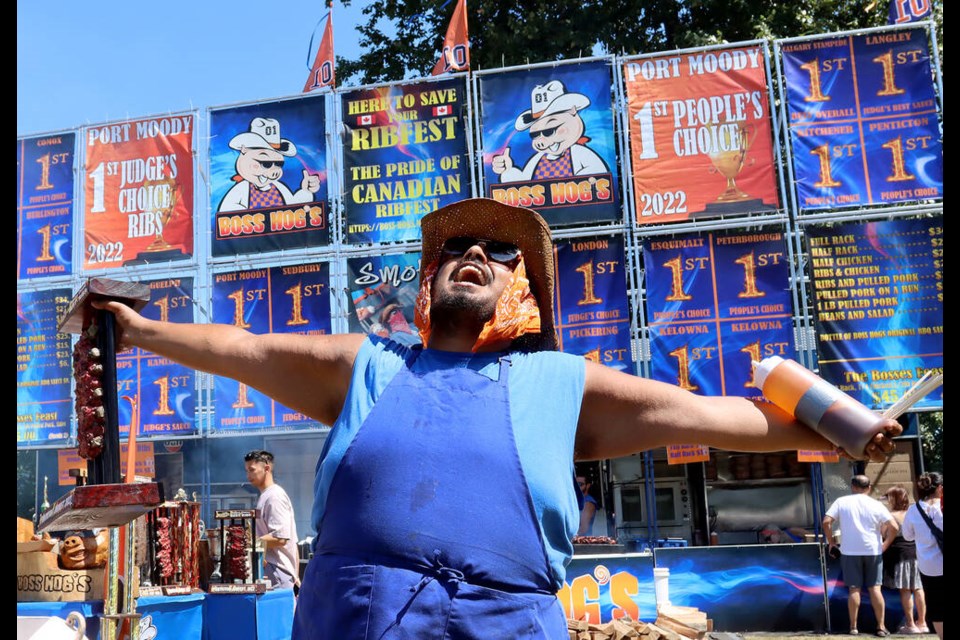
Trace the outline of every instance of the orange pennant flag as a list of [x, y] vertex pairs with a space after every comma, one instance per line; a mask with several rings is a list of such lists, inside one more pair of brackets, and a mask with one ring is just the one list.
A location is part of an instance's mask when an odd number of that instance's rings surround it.
[[469, 47], [466, 6], [466, 0], [458, 0], [445, 37], [443, 43], [442, 54], [433, 69], [431, 75], [435, 76], [450, 72], [465, 71], [469, 69]]
[[303, 89], [303, 93], [326, 87], [333, 87], [335, 83], [334, 53], [332, 15], [332, 6], [327, 16], [327, 20], [322, 39], [310, 72]]

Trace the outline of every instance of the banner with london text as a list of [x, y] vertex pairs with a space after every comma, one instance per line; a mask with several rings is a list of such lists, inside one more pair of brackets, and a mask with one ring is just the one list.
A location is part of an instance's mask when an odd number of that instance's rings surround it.
[[73, 377], [71, 336], [57, 332], [59, 321], [74, 294], [70, 288], [55, 288], [47, 290], [17, 293], [17, 445], [44, 445], [66, 440], [71, 437], [71, 420], [73, 413], [72, 387]]
[[936, 199], [943, 198], [943, 150], [927, 31], [920, 28], [881, 29], [868, 34], [781, 41], [794, 180], [800, 212]]
[[582, 355], [589, 360], [629, 373], [635, 373], [631, 339], [631, 320], [627, 290], [624, 239], [622, 235], [559, 240], [555, 242], [555, 317], [562, 352]]
[[[213, 273], [212, 314], [211, 322], [236, 326], [257, 334], [288, 333], [306, 335], [327, 335], [331, 333], [330, 285], [330, 263], [318, 262]], [[318, 427], [317, 421], [284, 406], [245, 384], [225, 377], [215, 376], [213, 386], [213, 414], [211, 432], [239, 432], [264, 429], [291, 429]]]
[[315, 95], [286, 100], [267, 102], [210, 111], [210, 204], [212, 231], [211, 252], [214, 257], [323, 246], [329, 242], [325, 95]]
[[425, 214], [473, 195], [469, 148], [469, 117], [466, 75], [434, 81], [408, 82], [355, 89], [340, 94], [342, 107], [343, 201], [346, 219], [346, 242], [351, 243], [390, 242], [420, 239], [419, 221]]
[[[152, 353], [135, 347], [116, 354], [116, 364], [119, 430], [125, 440], [129, 433], [136, 405], [137, 425], [137, 438], [178, 435], [193, 435], [199, 433], [197, 410], [198, 402], [197, 371]], [[151, 290], [150, 300], [139, 313], [150, 320], [183, 323], [194, 322], [194, 277], [188, 276], [172, 275], [166, 278], [141, 281]]]
[[81, 133], [85, 151], [83, 220], [83, 269], [89, 271], [188, 260], [194, 253], [194, 138], [196, 118], [192, 113], [123, 121], [87, 127]]
[[627, 101], [627, 120], [636, 224], [667, 223], [780, 209], [769, 99], [766, 45], [758, 44], [750, 46], [692, 50], [688, 52], [630, 57], [625, 59], [621, 69]]
[[74, 224], [75, 153], [76, 135], [72, 131], [44, 136], [18, 139], [17, 158], [17, 280], [71, 275], [73, 271], [72, 257]]
[[484, 193], [488, 197], [510, 204], [535, 209], [551, 226], [621, 220], [622, 215], [612, 96], [612, 58], [587, 61], [575, 61], [478, 74], [479, 82]]

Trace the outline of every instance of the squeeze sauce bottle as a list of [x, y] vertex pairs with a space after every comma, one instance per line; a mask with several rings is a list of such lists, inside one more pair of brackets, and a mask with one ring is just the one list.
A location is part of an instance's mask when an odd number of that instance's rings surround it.
[[856, 458], [862, 458], [867, 445], [876, 434], [882, 431], [883, 417], [795, 361], [772, 355], [755, 364], [754, 383], [768, 400]]

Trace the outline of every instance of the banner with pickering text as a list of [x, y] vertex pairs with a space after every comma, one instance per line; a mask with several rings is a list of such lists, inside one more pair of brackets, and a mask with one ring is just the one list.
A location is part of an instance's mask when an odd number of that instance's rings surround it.
[[326, 142], [325, 95], [315, 95], [210, 111], [210, 202], [212, 233], [212, 256], [223, 256], [322, 246], [329, 242]]
[[377, 335], [408, 346], [419, 345], [421, 341], [415, 323], [415, 302], [419, 287], [420, 253], [411, 253], [351, 258], [347, 259], [348, 285], [351, 307], [349, 318], [349, 332]]
[[73, 413], [72, 384], [72, 348], [70, 335], [57, 332], [59, 321], [73, 295], [71, 288], [57, 288], [43, 291], [17, 293], [17, 445], [41, 445], [71, 438], [71, 418]]
[[626, 58], [622, 68], [626, 96], [636, 224], [664, 223], [780, 209], [773, 145], [765, 46], [709, 49], [680, 54]]
[[341, 93], [343, 125], [342, 134], [344, 201], [346, 220], [346, 241], [352, 243], [388, 242], [420, 239], [419, 221], [427, 213], [473, 195], [468, 142], [470, 138], [466, 75], [435, 81], [410, 82], [363, 88]]
[[[884, 409], [892, 405], [929, 370], [942, 372], [944, 324], [943, 301], [943, 216], [913, 219], [899, 219], [806, 228], [806, 238], [812, 267], [819, 375], [872, 409]], [[942, 385], [914, 405], [914, 409], [943, 408], [943, 389]]]
[[[116, 363], [119, 429], [125, 440], [131, 425], [134, 404], [136, 404], [139, 418], [137, 438], [159, 436], [199, 434], [197, 411], [198, 402], [197, 371], [137, 347], [116, 353]], [[194, 277], [177, 276], [156, 280], [141, 281], [151, 290], [150, 300], [140, 312], [146, 318], [165, 322], [188, 323], [195, 322], [194, 307]]]
[[196, 119], [192, 113], [110, 123], [83, 129], [85, 156], [83, 269], [90, 270], [152, 264], [189, 259], [194, 253], [194, 130]]
[[927, 32], [919, 27], [857, 35], [788, 42], [782, 45], [782, 53], [794, 177], [800, 212], [943, 198], [943, 151]]
[[629, 373], [634, 373], [634, 362], [631, 345], [629, 302], [627, 296], [624, 240], [622, 236], [602, 237], [555, 241], [556, 278], [555, 283], [555, 316], [561, 351], [581, 355], [589, 360]]
[[75, 152], [76, 134], [71, 132], [38, 137], [18, 139], [17, 158], [17, 280], [69, 275], [73, 273], [72, 259], [74, 226]]
[[643, 261], [647, 294], [646, 313], [650, 334], [652, 377], [702, 395], [724, 395], [759, 398], [763, 395], [753, 383], [753, 362], [774, 355], [792, 359], [795, 353], [789, 267], [785, 236], [779, 229], [743, 233], [689, 234], [666, 239], [658, 238], [647, 239], [643, 245]]
[[[331, 331], [330, 284], [329, 263], [320, 262], [215, 273], [213, 277], [212, 322], [236, 326], [257, 334], [274, 334], [329, 335]], [[253, 430], [268, 428], [275, 430], [318, 426], [316, 421], [271, 399], [266, 395], [240, 382], [220, 376], [214, 376], [214, 409], [211, 430], [217, 432]]]
[[478, 75], [481, 111], [482, 162], [486, 196], [509, 204], [531, 208], [540, 213], [551, 226], [620, 220], [621, 216], [617, 153], [612, 100], [612, 59], [566, 63]]

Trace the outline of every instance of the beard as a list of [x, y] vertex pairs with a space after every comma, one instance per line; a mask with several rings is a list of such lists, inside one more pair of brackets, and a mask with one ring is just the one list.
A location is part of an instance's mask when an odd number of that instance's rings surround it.
[[467, 329], [479, 332], [493, 315], [496, 309], [497, 300], [479, 300], [467, 294], [454, 291], [447, 291], [439, 294], [435, 291], [431, 301], [430, 312], [430, 322], [434, 329], [443, 332], [457, 332]]

